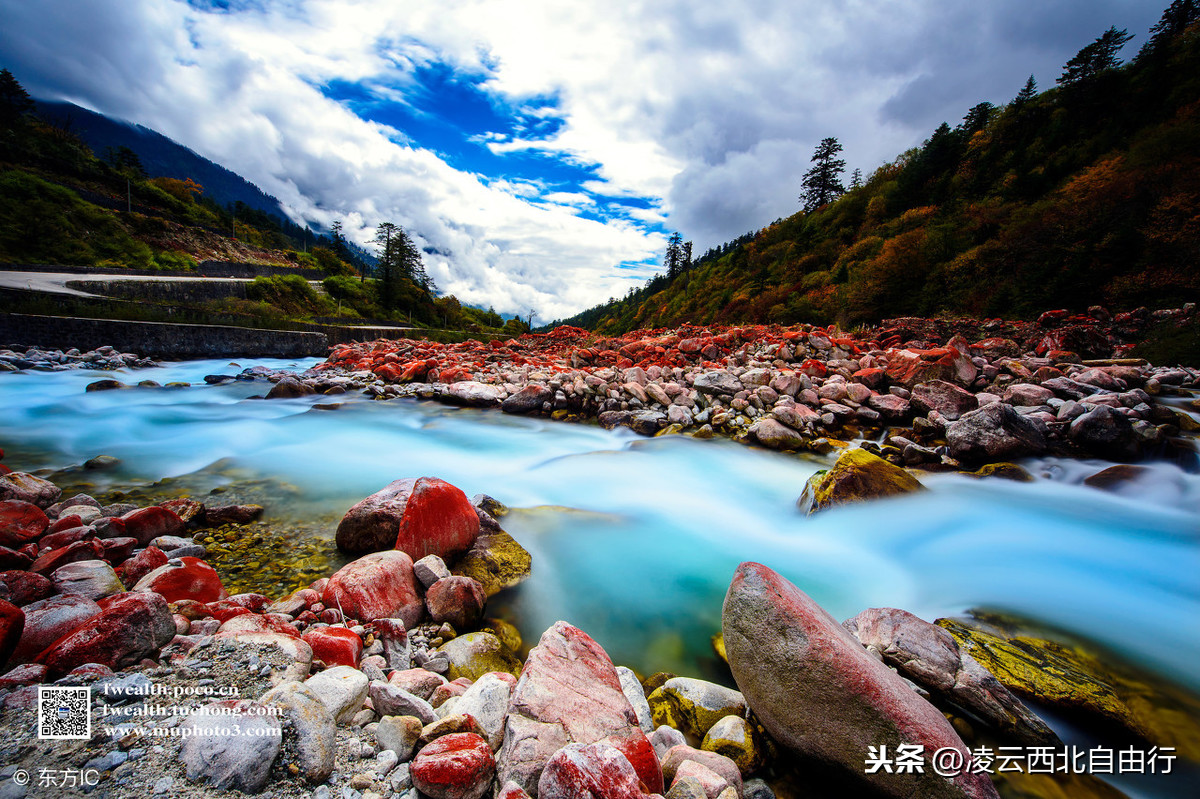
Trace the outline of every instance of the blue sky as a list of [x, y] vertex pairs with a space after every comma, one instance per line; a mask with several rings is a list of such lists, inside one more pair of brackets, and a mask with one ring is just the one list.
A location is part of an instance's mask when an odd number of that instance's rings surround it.
[[340, 220], [348, 235], [365, 245], [383, 220], [401, 224], [429, 254], [425, 266], [440, 287], [467, 302], [550, 321], [624, 292], [656, 271], [669, 233], [678, 230], [699, 252], [797, 211], [799, 186], [814, 146], [827, 135], [840, 138], [848, 166], [868, 172], [922, 141], [942, 120], [955, 124], [975, 103], [1009, 101], [1032, 73], [1043, 89], [1052, 86], [1066, 60], [1111, 24], [1137, 35], [1124, 55], [1134, 53], [1163, 8], [1143, 0], [778, 0], [569, 3], [553, 0], [175, 0], [0, 0], [0, 59], [36, 97], [66, 100], [153, 128], [245, 176], [282, 200], [296, 218], [325, 226]]

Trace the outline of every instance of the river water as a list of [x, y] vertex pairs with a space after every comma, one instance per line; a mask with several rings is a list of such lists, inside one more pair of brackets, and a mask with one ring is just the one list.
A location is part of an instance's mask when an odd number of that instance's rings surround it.
[[266, 401], [246, 399], [264, 391], [262, 382], [204, 386], [204, 374], [233, 373], [254, 363], [302, 370], [317, 361], [194, 361], [111, 375], [122, 380], [186, 381], [193, 387], [84, 393], [85, 385], [107, 374], [77, 371], [0, 375], [0, 444], [12, 469], [61, 469], [101, 454], [118, 457], [122, 466], [96, 478], [120, 484], [188, 474], [225, 459], [246, 474], [280, 478], [296, 488], [267, 517], [322, 519], [317, 533], [331, 538], [336, 518], [353, 503], [400, 477], [438, 476], [468, 492], [489, 494], [513, 509], [501, 522], [534, 555], [534, 577], [492, 608], [516, 621], [530, 644], [556, 619], [567, 619], [596, 637], [616, 661], [646, 672], [713, 673], [709, 636], [719, 631], [722, 595], [738, 562], [757, 560], [783, 573], [840, 619], [872, 606], [902, 607], [928, 619], [977, 607], [1009, 611], [1100, 643], [1126, 659], [1194, 689], [1200, 688], [1200, 477], [1166, 463], [1150, 464], [1154, 477], [1117, 495], [1085, 487], [1082, 479], [1110, 464], [1099, 461], [1034, 460], [1023, 464], [1039, 479], [1028, 484], [945, 475], [922, 476], [928, 493], [835, 509], [806, 518], [794, 506], [808, 476], [833, 460], [774, 453], [718, 440], [702, 441], [680, 436], [645, 439], [631, 433], [413, 401], [373, 402], [348, 393], [337, 410], [312, 409], [327, 397]]

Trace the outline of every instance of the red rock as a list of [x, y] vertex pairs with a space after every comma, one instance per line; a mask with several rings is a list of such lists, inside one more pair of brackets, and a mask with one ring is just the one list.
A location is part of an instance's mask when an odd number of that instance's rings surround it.
[[460, 684], [456, 681], [448, 683], [444, 683], [437, 686], [429, 698], [430, 705], [436, 709], [448, 699], [456, 696], [460, 696], [466, 691], [466, 687]]
[[168, 509], [158, 506], [151, 506], [130, 512], [120, 517], [125, 526], [125, 534], [138, 539], [140, 545], [146, 546], [158, 536], [176, 536], [181, 534], [186, 526], [180, 517]]
[[170, 604], [173, 612], [183, 616], [191, 621], [202, 619], [212, 618], [213, 616], [207, 605], [193, 600], [181, 600]]
[[363, 642], [359, 635], [344, 627], [322, 627], [308, 630], [301, 637], [312, 649], [314, 658], [319, 659], [329, 666], [347, 666], [357, 669], [363, 648]]
[[281, 633], [290, 637], [301, 638], [300, 632], [285, 618], [277, 614], [258, 614], [247, 611], [244, 613], [228, 617], [219, 627], [219, 632], [225, 633], [256, 632]]
[[13, 656], [14, 662], [21, 663], [31, 661], [56, 641], [77, 630], [101, 612], [100, 605], [85, 597], [71, 595], [54, 597], [25, 606], [25, 627]]
[[827, 368], [823, 362], [815, 359], [807, 359], [801, 364], [799, 372], [811, 377], [825, 377], [827, 374]]
[[11, 499], [0, 502], [0, 545], [16, 548], [36, 539], [44, 533], [50, 523], [44, 511], [35, 504], [20, 500]]
[[0, 599], [0, 664], [6, 663], [17, 646], [23, 632], [26, 617], [23, 610], [10, 602]]
[[179, 498], [162, 502], [159, 506], [175, 513], [185, 524], [196, 526], [203, 524], [205, 520], [205, 507], [201, 502], [187, 498]]
[[353, 506], [339, 524], [336, 536], [338, 548], [351, 553], [370, 552], [393, 548], [406, 552], [415, 560], [433, 553], [450, 562], [471, 547], [479, 531], [478, 515], [465, 494], [459, 489], [437, 478], [424, 477], [398, 480]]
[[49, 525], [47, 532], [51, 534], [83, 526], [82, 518], [76, 514], [70, 514], [65, 516], [61, 516]]
[[104, 548], [96, 539], [90, 539], [75, 542], [63, 548], [49, 551], [41, 555], [30, 565], [29, 570], [39, 574], [48, 575], [64, 565], [87, 560], [97, 560], [102, 559]]
[[81, 628], [61, 638], [36, 657], [35, 662], [46, 664], [52, 676], [58, 676], [84, 664], [95, 663], [115, 669], [120, 669], [147, 659], [175, 637], [175, 624], [166, 602], [160, 595], [150, 592], [129, 592], [108, 597], [98, 602], [101, 612]]
[[978, 401], [975, 395], [952, 383], [940, 380], [933, 380], [913, 386], [910, 401], [913, 407], [924, 414], [935, 410], [950, 421], [955, 421], [962, 415], [978, 407]]
[[854, 381], [866, 386], [874, 391], [880, 391], [887, 385], [887, 375], [886, 370], [879, 368], [864, 368], [856, 371], [851, 375]]
[[34, 558], [25, 553], [14, 550], [7, 547], [0, 546], [0, 569], [9, 570], [22, 570], [27, 569], [32, 562]]
[[[958, 750], [966, 764], [971, 754], [941, 712], [913, 691], [905, 681], [875, 658], [808, 595], [770, 569], [757, 563], [742, 563], [735, 574], [723, 606], [723, 632], [729, 664], [736, 683], [760, 722], [783, 748], [869, 783], [879, 794], [897, 797], [998, 797], [986, 774], [964, 774], [949, 780], [927, 768], [924, 773], [863, 773], [868, 745], [889, 744], [889, 752], [901, 744], [921, 746], [927, 754], [946, 747]], [[811, 718], [823, 719], [819, 726], [808, 722]]]
[[38, 541], [39, 553], [43, 553], [53, 550], [63, 548], [83, 539], [98, 537], [95, 528], [79, 525], [74, 527], [66, 528], [45, 535]]
[[231, 602], [227, 599], [205, 603], [205, 607], [208, 614], [222, 622], [224, 622], [235, 617], [252, 613], [249, 608], [239, 604]]
[[514, 781], [527, 791], [535, 791], [544, 765], [555, 752], [568, 744], [608, 743], [623, 752], [651, 794], [663, 792], [663, 778], [655, 752], [638, 724], [632, 707], [622, 691], [614, 665], [602, 648], [583, 631], [561, 620], [546, 631], [529, 655], [510, 702], [499, 759], [499, 782]]
[[128, 560], [133, 550], [137, 545], [137, 540], [130, 537], [107, 538], [100, 541], [103, 550], [102, 559], [115, 566]]
[[173, 561], [156, 569], [139, 580], [132, 590], [137, 591], [151, 591], [161, 595], [170, 603], [183, 599], [193, 599], [200, 602], [212, 602], [227, 597], [217, 572], [203, 560], [193, 557], [181, 557], [179, 565], [172, 565]]
[[255, 613], [262, 613], [266, 611], [269, 601], [264, 595], [255, 593], [243, 593], [230, 596], [224, 601], [244, 607]]
[[141, 552], [124, 562], [120, 567], [118, 571], [125, 585], [131, 587], [152, 571], [166, 565], [168, 561], [167, 556], [158, 548], [154, 546], [148, 546]]
[[473, 578], [462, 576], [452, 576], [436, 581], [427, 591], [425, 601], [431, 618], [436, 622], [448, 622], [458, 631], [473, 629], [483, 617], [487, 599], [481, 584]]
[[0, 584], [7, 588], [7, 594], [6, 599], [19, 606], [24, 606], [51, 596], [54, 592], [53, 583], [48, 577], [23, 570], [0, 571]]
[[638, 774], [625, 756], [614, 746], [598, 743], [589, 745], [571, 744], [561, 749], [551, 757], [540, 777], [538, 787], [538, 799], [575, 799], [579, 797], [593, 797], [597, 799], [645, 799]]
[[414, 786], [422, 793], [434, 799], [478, 799], [487, 792], [496, 769], [496, 762], [485, 739], [476, 733], [456, 733], [439, 737], [423, 748], [412, 761], [410, 772]]
[[364, 622], [387, 618], [402, 618], [407, 627], [413, 627], [424, 613], [424, 604], [418, 593], [413, 572], [413, 562], [407, 553], [397, 550], [369, 554], [349, 563], [330, 577], [322, 596], [325, 605]]

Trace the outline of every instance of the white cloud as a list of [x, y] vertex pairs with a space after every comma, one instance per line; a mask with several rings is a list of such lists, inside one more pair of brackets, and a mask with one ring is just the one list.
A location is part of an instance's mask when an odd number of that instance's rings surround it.
[[[870, 170], [923, 139], [943, 119], [954, 122], [977, 101], [1005, 102], [1032, 72], [1048, 87], [1064, 60], [1111, 23], [1142, 35], [1159, 14], [1150, 5], [1110, 0], [935, 0], [836, 4], [807, 0], [564, 3], [559, 0], [450, 0], [435, 4], [369, 0], [287, 0], [220, 14], [196, 9], [179, 0], [0, 0], [0, 57], [37, 95], [62, 97], [150, 126], [246, 176], [306, 218], [328, 223], [341, 218], [350, 236], [365, 244], [375, 223], [389, 219], [411, 230], [422, 245], [450, 255], [428, 258], [434, 280], [461, 299], [513, 313], [535, 308], [542, 319], [565, 315], [627, 289], [630, 271], [613, 267], [659, 257], [666, 241], [655, 227], [662, 223], [696, 241], [696, 252], [796, 211], [799, 182], [815, 144], [826, 135], [840, 137], [850, 166]], [[535, 151], [591, 167], [598, 176], [573, 191], [512, 175], [479, 176], [459, 171], [400, 131], [363, 120], [323, 95], [320, 88], [338, 81], [362, 85], [376, 97], [407, 104], [415, 68], [440, 62], [480, 77], [499, 102], [535, 116], [561, 118], [564, 123], [547, 138], [484, 134], [475, 139], [497, 152]], [[649, 199], [651, 209], [605, 204], [606, 224], [577, 215], [598, 198]]]

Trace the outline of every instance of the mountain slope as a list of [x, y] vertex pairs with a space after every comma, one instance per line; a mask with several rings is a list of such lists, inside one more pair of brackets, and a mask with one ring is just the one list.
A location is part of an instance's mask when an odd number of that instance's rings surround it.
[[958, 315], [1032, 318], [1051, 307], [1082, 309], [1099, 303], [1117, 311], [1144, 305], [1175, 305], [1200, 298], [1196, 253], [1200, 251], [1200, 24], [1191, 18], [1188, 25], [1155, 37], [1127, 64], [1099, 69], [1042, 93], [1024, 92], [1004, 108], [976, 105], [956, 128], [942, 124], [924, 144], [876, 170], [863, 185], [812, 211], [781, 219], [732, 246], [720, 248], [671, 279], [659, 275], [640, 290], [564, 321], [610, 334], [682, 323], [809, 322], [855, 325], [903, 315]]
[[73, 132], [99, 157], [104, 158], [108, 151], [126, 147], [136, 153], [147, 175], [154, 177], [190, 178], [204, 187], [204, 193], [223, 207], [240, 202], [249, 207], [283, 219], [288, 219], [280, 201], [235, 173], [159, 133], [137, 124], [116, 120], [67, 102], [36, 101], [37, 112], [43, 119]]

